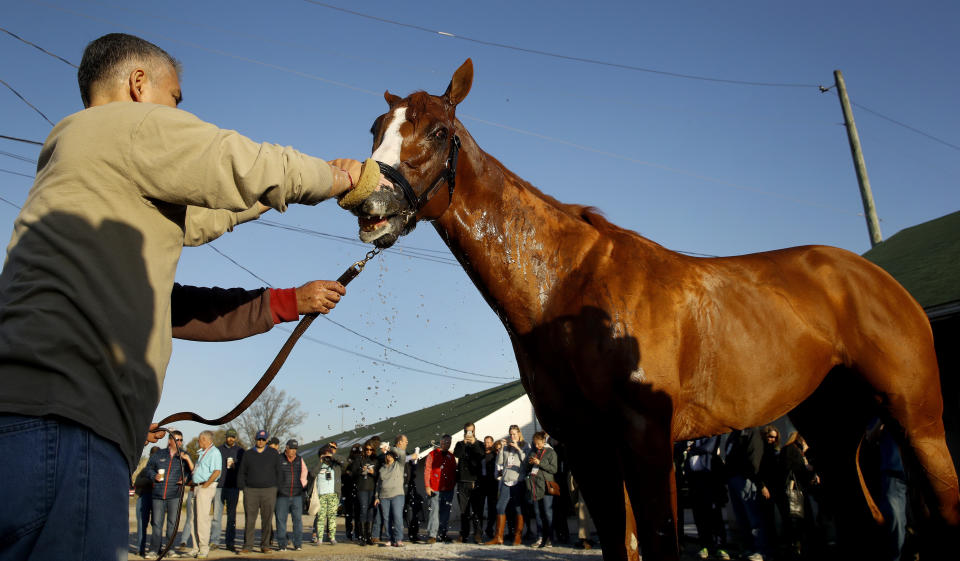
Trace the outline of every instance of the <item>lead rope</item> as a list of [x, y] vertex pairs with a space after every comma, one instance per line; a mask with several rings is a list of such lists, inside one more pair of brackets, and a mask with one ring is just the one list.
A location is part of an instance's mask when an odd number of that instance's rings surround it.
[[[161, 420], [154, 431], [164, 430], [165, 425], [174, 422], [187, 420], [213, 426], [223, 425], [233, 420], [245, 411], [261, 394], [269, 385], [278, 373], [298, 340], [309, 327], [320, 313], [312, 312], [304, 316], [290, 335], [272, 362], [256, 384], [243, 400], [228, 413], [218, 418], [209, 420], [193, 412], [181, 412], [170, 415]], [[364, 258], [354, 263], [336, 280], [345, 287], [362, 272], [366, 264], [382, 251], [380, 247], [366, 253]], [[185, 482], [180, 486], [178, 506], [174, 529], [179, 527]], [[175, 530], [167, 543], [158, 554], [158, 561], [163, 559], [172, 546], [176, 536]], [[183, 460], [180, 456], [180, 447], [174, 442], [181, 464], [181, 479], [183, 476]]]

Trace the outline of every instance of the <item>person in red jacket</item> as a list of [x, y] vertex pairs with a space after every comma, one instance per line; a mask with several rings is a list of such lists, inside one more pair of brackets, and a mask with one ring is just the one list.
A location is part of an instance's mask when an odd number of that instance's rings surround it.
[[448, 541], [446, 533], [456, 482], [457, 463], [455, 456], [449, 451], [452, 440], [451, 435], [443, 435], [439, 448], [434, 450], [427, 455], [424, 471], [424, 482], [428, 500], [427, 543], [436, 543], [439, 535], [440, 541]]

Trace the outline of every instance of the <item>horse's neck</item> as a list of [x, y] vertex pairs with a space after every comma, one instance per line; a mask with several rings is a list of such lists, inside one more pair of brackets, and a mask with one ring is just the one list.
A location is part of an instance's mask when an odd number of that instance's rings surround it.
[[562, 279], [562, 274], [578, 261], [597, 235], [596, 230], [579, 218], [570, 215], [530, 190], [524, 182], [494, 159], [485, 154], [474, 144], [465, 163], [471, 171], [458, 180], [453, 200], [449, 208], [435, 223], [436, 228], [475, 284], [509, 329], [524, 332], [540, 322], [551, 294]]

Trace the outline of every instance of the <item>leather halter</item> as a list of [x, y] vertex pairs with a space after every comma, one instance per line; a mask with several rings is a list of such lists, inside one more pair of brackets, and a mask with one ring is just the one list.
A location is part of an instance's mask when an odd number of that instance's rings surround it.
[[419, 197], [404, 176], [395, 168], [385, 163], [377, 161], [382, 174], [401, 190], [410, 207], [407, 213], [416, 215], [431, 199], [445, 180], [447, 182], [450, 200], [452, 200], [455, 184], [456, 171], [459, 151], [462, 143], [455, 133], [451, 138], [449, 154], [444, 169], [428, 188]]

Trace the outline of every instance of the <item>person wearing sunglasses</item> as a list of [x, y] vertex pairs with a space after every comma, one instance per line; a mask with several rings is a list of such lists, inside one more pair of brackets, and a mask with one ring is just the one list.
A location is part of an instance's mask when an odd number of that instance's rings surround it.
[[371, 543], [372, 535], [372, 525], [374, 512], [373, 503], [377, 479], [379, 472], [380, 463], [376, 455], [377, 447], [374, 441], [368, 440], [363, 446], [360, 457], [353, 458], [348, 466], [349, 473], [356, 483], [357, 501], [357, 508], [359, 527], [359, 532], [355, 531], [359, 545], [367, 545]]
[[[175, 525], [181, 487], [193, 468], [193, 462], [184, 449], [183, 434], [178, 430], [173, 430], [168, 433], [168, 446], [150, 457], [146, 469], [148, 475], [153, 482], [152, 501], [152, 534], [150, 550], [146, 558], [156, 558], [163, 544], [169, 541], [176, 531]], [[166, 519], [166, 530], [164, 538], [161, 542], [161, 534], [165, 517]]]

